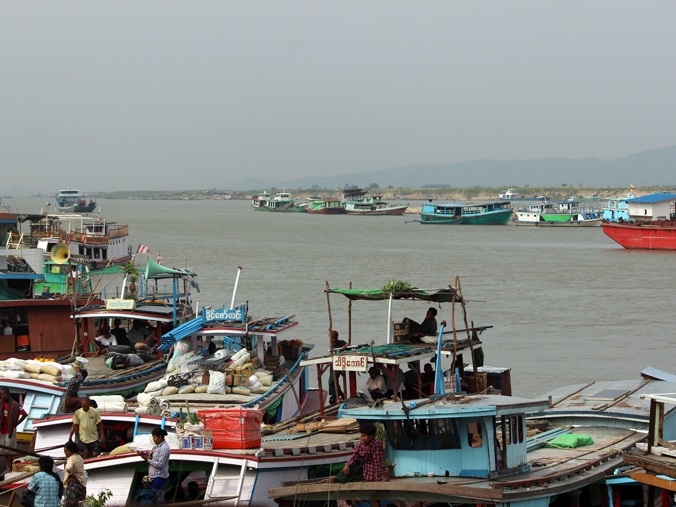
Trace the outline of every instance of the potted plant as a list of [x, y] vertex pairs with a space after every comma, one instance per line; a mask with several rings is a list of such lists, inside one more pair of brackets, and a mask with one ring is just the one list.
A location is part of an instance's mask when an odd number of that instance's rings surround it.
[[[384, 451], [387, 447], [387, 434], [384, 427], [382, 423], [377, 422], [375, 425], [376, 429], [375, 439], [378, 440], [383, 447]], [[384, 459], [382, 466], [382, 473], [383, 481], [389, 481], [391, 475], [396, 465], [388, 458]]]
[[139, 272], [131, 260], [124, 265], [123, 270], [126, 276], [129, 283], [129, 290], [133, 299], [135, 298], [134, 294], [136, 290], [135, 282], [138, 280]]

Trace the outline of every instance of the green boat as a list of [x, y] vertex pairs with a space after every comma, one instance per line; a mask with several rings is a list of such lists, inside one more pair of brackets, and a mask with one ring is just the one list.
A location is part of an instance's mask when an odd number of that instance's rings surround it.
[[255, 211], [284, 212], [297, 212], [302, 213], [307, 211], [306, 207], [295, 204], [295, 201], [290, 199], [290, 193], [284, 192], [278, 192], [272, 199], [266, 191], [252, 198], [252, 206]]
[[445, 224], [462, 225], [503, 225], [508, 223], [512, 215], [513, 208], [509, 202], [499, 202], [479, 203], [467, 203], [463, 204], [449, 203], [427, 203], [423, 205], [421, 216], [421, 220], [416, 221], [422, 224], [433, 224], [440, 225]]

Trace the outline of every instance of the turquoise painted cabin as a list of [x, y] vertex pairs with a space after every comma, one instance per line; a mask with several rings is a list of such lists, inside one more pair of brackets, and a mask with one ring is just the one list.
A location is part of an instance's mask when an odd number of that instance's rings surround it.
[[[408, 415], [399, 403], [392, 403], [379, 408], [363, 407], [343, 410], [340, 416], [383, 423], [388, 437], [388, 443], [385, 455], [396, 464], [394, 475], [398, 476], [418, 474], [423, 475], [477, 477], [488, 478], [526, 472], [530, 470], [527, 460], [526, 437], [526, 412], [548, 408], [547, 402], [500, 396], [487, 396], [472, 398], [455, 398], [415, 408], [414, 403], [421, 404], [422, 400], [408, 404]], [[507, 429], [501, 435], [499, 447], [496, 429], [501, 425]]]

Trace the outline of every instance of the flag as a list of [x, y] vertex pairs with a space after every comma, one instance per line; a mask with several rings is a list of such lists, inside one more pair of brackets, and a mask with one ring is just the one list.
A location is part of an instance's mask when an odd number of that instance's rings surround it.
[[161, 255], [159, 251], [158, 250], [157, 259], [157, 263], [161, 265]]
[[630, 184], [631, 189], [633, 190], [634, 189], [634, 185], [632, 185]]
[[138, 248], [136, 253], [148, 254], [150, 253], [150, 249], [148, 246], [139, 244]]

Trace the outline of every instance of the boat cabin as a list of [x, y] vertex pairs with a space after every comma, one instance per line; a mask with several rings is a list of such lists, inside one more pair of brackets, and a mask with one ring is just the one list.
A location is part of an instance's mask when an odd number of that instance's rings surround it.
[[[365, 407], [341, 410], [341, 417], [383, 423], [387, 436], [386, 456], [403, 472], [423, 475], [494, 478], [503, 475], [527, 472], [531, 469], [527, 459], [526, 436], [526, 412], [548, 407], [548, 402], [508, 397], [481, 396], [469, 397], [449, 396], [427, 401], [421, 400], [402, 405], [394, 403], [379, 407]], [[498, 426], [505, 429], [498, 434]]]
[[676, 202], [676, 194], [666, 193], [655, 193], [650, 195], [628, 199], [626, 201], [629, 207], [629, 219], [637, 221], [659, 221], [676, 220], [676, 212], [675, 208]]

